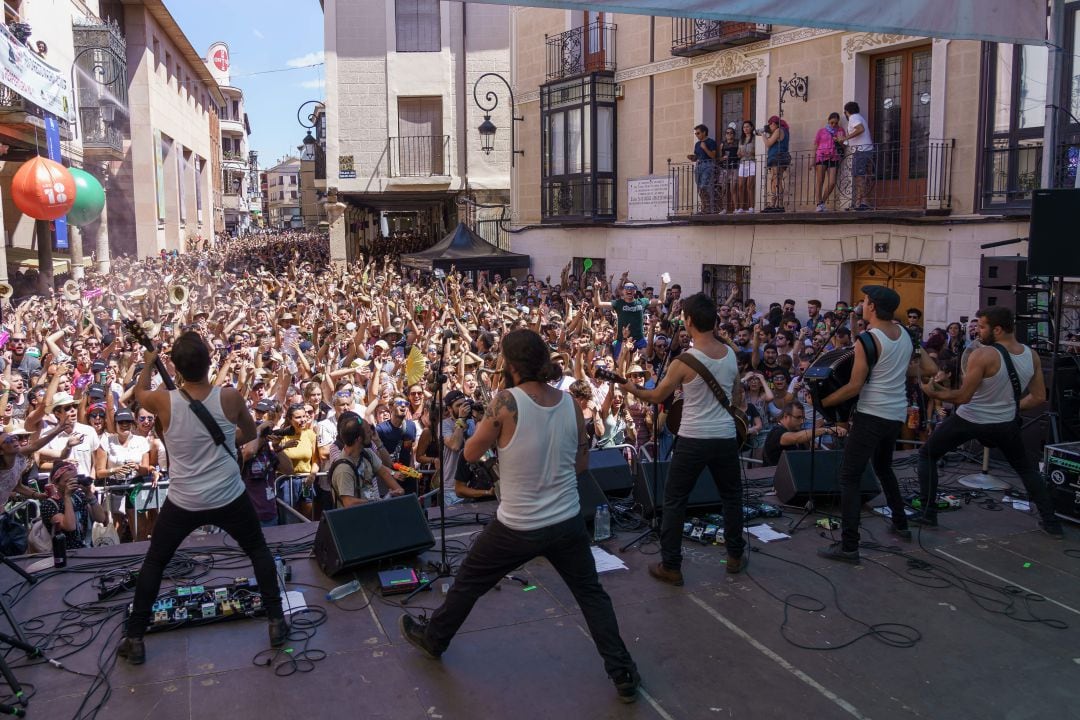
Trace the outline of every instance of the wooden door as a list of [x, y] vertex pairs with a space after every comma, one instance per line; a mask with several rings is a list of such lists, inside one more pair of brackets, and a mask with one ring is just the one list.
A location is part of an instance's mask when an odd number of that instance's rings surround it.
[[743, 120], [754, 122], [756, 111], [756, 84], [753, 80], [744, 82], [718, 86], [716, 90], [716, 126], [712, 130], [718, 142], [722, 140], [724, 131], [730, 123], [735, 123], [736, 135], [737, 139], [741, 137]]
[[928, 170], [931, 103], [935, 100], [931, 95], [932, 50], [928, 45], [874, 57], [872, 63], [870, 101], [868, 120], [876, 152], [874, 172], [877, 180], [872, 194], [874, 203], [879, 207], [914, 207], [925, 206], [926, 180]]
[[862, 261], [853, 264], [852, 273], [852, 296], [851, 301], [853, 305], [862, 299], [860, 288], [866, 285], [883, 285], [896, 291], [900, 296], [900, 304], [896, 316], [902, 320], [908, 308], [916, 308], [923, 311], [925, 290], [925, 267], [899, 262]]
[[604, 31], [605, 13], [594, 11], [584, 11], [584, 48], [585, 72], [592, 72], [600, 71], [605, 68], [606, 42], [606, 36]]

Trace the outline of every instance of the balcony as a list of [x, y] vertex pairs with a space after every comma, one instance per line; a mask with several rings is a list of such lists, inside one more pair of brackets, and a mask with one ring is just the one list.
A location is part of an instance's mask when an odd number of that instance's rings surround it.
[[1064, 142], [1059, 144], [1055, 160], [1054, 188], [1080, 188], [1080, 174], [1078, 174], [1078, 161], [1080, 161], [1080, 133], [1067, 138]]
[[542, 222], [547, 223], [602, 222], [614, 220], [616, 215], [614, 178], [603, 178], [578, 177], [554, 179], [542, 182], [541, 190]]
[[616, 33], [617, 25], [597, 21], [553, 36], [546, 36], [546, 80], [549, 82], [597, 72], [616, 72]]
[[247, 167], [247, 159], [245, 154], [233, 152], [222, 152], [222, 161], [233, 166], [240, 166]]
[[102, 22], [89, 18], [75, 18], [72, 27], [72, 37], [77, 60], [73, 73], [77, 100], [78, 118], [84, 149], [116, 160], [123, 157], [123, 143], [128, 134], [128, 113], [126, 52], [126, 40], [115, 22]]
[[771, 34], [771, 24], [720, 21], [691, 18], [673, 18], [671, 55], [690, 57], [768, 39]]
[[388, 160], [390, 177], [410, 177], [414, 178], [448, 176], [446, 160], [449, 152], [449, 136], [438, 135], [436, 136], [408, 136], [388, 138]]
[[79, 108], [79, 116], [83, 147], [86, 152], [97, 151], [117, 159], [123, 159], [123, 144], [125, 135], [117, 125], [115, 108], [107, 105], [101, 107], [85, 106]]
[[[674, 163], [669, 166], [669, 218], [740, 221], [752, 218], [757, 221], [791, 219], [792, 214], [804, 214], [800, 221], [810, 219], [832, 221], [871, 217], [893, 217], [947, 214], [951, 208], [951, 182], [954, 140], [947, 139], [905, 143], [879, 143], [865, 155], [848, 151], [837, 168], [835, 190], [822, 213], [817, 212], [816, 158], [813, 150], [791, 152], [791, 161], [781, 176], [782, 180], [776, 193], [770, 188], [769, 175], [776, 168], [767, 168], [767, 155], [755, 158], [756, 178], [751, 206], [759, 213], [765, 208], [778, 205], [784, 207], [784, 213], [746, 215], [733, 213], [738, 206], [730, 188], [738, 183], [736, 168], [721, 168], [711, 163]], [[860, 207], [859, 211], [849, 212], [856, 201]]]

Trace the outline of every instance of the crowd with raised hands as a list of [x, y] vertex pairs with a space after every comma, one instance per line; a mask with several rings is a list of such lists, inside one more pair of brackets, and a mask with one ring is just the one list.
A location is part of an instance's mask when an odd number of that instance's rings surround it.
[[[169, 346], [185, 333], [195, 332], [212, 352], [211, 381], [240, 391], [259, 425], [258, 437], [239, 449], [243, 476], [261, 521], [270, 526], [283, 518], [278, 499], [313, 518], [323, 510], [440, 485], [448, 503], [492, 498], [496, 459], [464, 463], [460, 451], [503, 381], [499, 341], [509, 330], [528, 327], [542, 335], [562, 376], [551, 382], [579, 402], [593, 446], [664, 455], [673, 439], [665, 424], [667, 405], [646, 405], [596, 373], [602, 369], [651, 387], [691, 341], [680, 320], [681, 287], [668, 279], [580, 275], [568, 263], [557, 278], [514, 278], [492, 271], [431, 273], [403, 268], [392, 254], [368, 256], [348, 266], [330, 263], [326, 235], [286, 233], [246, 239], [188, 254], [115, 260], [108, 276], [91, 273], [49, 295], [5, 300], [0, 443], [0, 494], [37, 499], [47, 522], [74, 509], [77, 516], [70, 543], [90, 543], [93, 521], [113, 526], [120, 539], [141, 539], [153, 530], [153, 513], [166, 489], [169, 453], [154, 427], [154, 416], [135, 402], [134, 384], [143, 361], [140, 333], [161, 347], [167, 373]], [[801, 375], [820, 349], [849, 345], [861, 322], [842, 302], [829, 312], [813, 299], [799, 312], [792, 299], [763, 308], [734, 289], [718, 302], [717, 334], [737, 348], [754, 455], [791, 401], [810, 403]], [[933, 352], [945, 360], [962, 352], [966, 334], [951, 327]], [[922, 415], [912, 432], [920, 432], [940, 408], [929, 407], [913, 383], [912, 404]], [[70, 466], [75, 480], [43, 485], [34, 480]], [[341, 458], [351, 459], [355, 472], [338, 472]]]

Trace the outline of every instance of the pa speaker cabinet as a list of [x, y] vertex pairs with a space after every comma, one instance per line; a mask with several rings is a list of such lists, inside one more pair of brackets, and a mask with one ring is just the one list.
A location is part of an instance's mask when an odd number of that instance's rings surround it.
[[379, 560], [413, 555], [431, 548], [436, 544], [417, 496], [410, 494], [375, 502], [327, 511], [323, 515], [315, 536], [314, 551], [317, 562], [326, 574], [332, 576], [349, 569]]
[[580, 512], [591, 535], [594, 528], [595, 513], [598, 506], [608, 504], [608, 500], [604, 492], [589, 471], [577, 474]]
[[[641, 506], [643, 515], [647, 518], [653, 517], [658, 510], [662, 510], [666, 485], [670, 467], [670, 461], [639, 463], [639, 471], [635, 479], [634, 494], [635, 502]], [[719, 507], [722, 502], [714, 480], [709, 470], [706, 466], [695, 482], [688, 501], [688, 508]]]
[[[814, 452], [814, 480], [811, 489], [811, 450], [787, 450], [782, 453], [774, 478], [774, 489], [779, 500], [786, 505], [803, 505], [808, 502], [812, 494], [815, 500], [836, 499], [840, 498], [839, 472], [843, 457], [843, 450], [818, 450]], [[868, 462], [860, 479], [861, 503], [867, 503], [880, 495], [880, 488], [873, 469]]]
[[1028, 272], [1028, 258], [1019, 256], [982, 256], [980, 263], [980, 287], [1006, 287], [1026, 284]]
[[1080, 189], [1041, 189], [1033, 190], [1028, 243], [1028, 273], [1032, 275], [1073, 277], [1080, 276], [1080, 254], [1076, 250], [1075, 238], [1076, 212], [1080, 202]]
[[595, 450], [588, 452], [589, 472], [604, 493], [624, 496], [629, 495], [633, 488], [634, 483], [630, 468], [621, 449], [613, 448]]

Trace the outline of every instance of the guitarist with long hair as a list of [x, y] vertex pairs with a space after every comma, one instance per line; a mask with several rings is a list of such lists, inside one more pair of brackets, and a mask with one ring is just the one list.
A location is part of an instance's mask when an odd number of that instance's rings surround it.
[[739, 459], [740, 433], [745, 435], [745, 423], [737, 409], [741, 392], [735, 350], [715, 337], [716, 305], [707, 295], [699, 293], [683, 300], [680, 309], [694, 345], [671, 362], [669, 369], [657, 388], [650, 390], [627, 382], [620, 385], [624, 390], [650, 403], [660, 402], [681, 385], [683, 390], [683, 406], [680, 426], [664, 494], [661, 530], [661, 561], [649, 567], [650, 576], [677, 586], [683, 585], [681, 543], [688, 498], [703, 469], [708, 466], [723, 503], [725, 544], [728, 553], [727, 573], [739, 573], [745, 565], [742, 504], [742, 483]]

